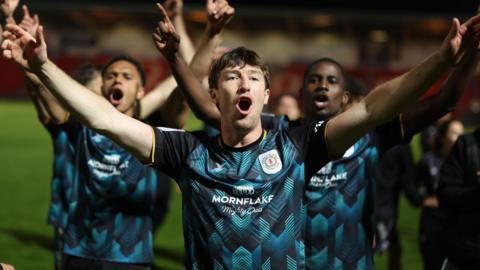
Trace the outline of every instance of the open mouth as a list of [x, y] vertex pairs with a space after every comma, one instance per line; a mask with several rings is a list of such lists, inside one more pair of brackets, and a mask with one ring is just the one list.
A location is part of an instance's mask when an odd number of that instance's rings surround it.
[[318, 94], [314, 96], [314, 101], [319, 102], [326, 102], [328, 99], [326, 95], [322, 94]]
[[316, 107], [321, 107], [325, 106], [328, 101], [328, 97], [323, 93], [318, 93], [313, 96], [313, 100]]
[[123, 92], [119, 89], [114, 89], [111, 93], [109, 97], [110, 103], [115, 106], [119, 105], [121, 102], [123, 98]]
[[245, 115], [249, 113], [252, 103], [251, 99], [247, 97], [242, 97], [238, 100], [237, 107], [240, 112], [240, 113]]

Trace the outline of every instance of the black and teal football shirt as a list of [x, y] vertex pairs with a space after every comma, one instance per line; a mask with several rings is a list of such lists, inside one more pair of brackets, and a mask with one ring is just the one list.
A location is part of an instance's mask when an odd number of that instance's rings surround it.
[[68, 139], [67, 135], [60, 127], [53, 125], [46, 125], [45, 127], [49, 132], [52, 139], [53, 147], [54, 151], [53, 156], [53, 170], [51, 184], [51, 199], [48, 212], [48, 223], [57, 228], [65, 229], [67, 224], [68, 208], [68, 197], [71, 193], [74, 174], [73, 147]]
[[[306, 253], [306, 269], [374, 269], [373, 260], [374, 214], [375, 186], [375, 169], [381, 154], [393, 146], [404, 142], [400, 116], [382, 125], [365, 135], [346, 151], [342, 158], [330, 162], [323, 167], [307, 180], [305, 197], [306, 209], [305, 245]], [[262, 124], [271, 128], [280, 129], [286, 127], [301, 126], [301, 121], [290, 121], [285, 117], [272, 117], [272, 119], [262, 119]]]
[[106, 137], [96, 133], [73, 120], [62, 127], [67, 132], [69, 139], [74, 147], [75, 161], [75, 174], [69, 199], [68, 222], [64, 237], [64, 254], [90, 259], [121, 263], [152, 263], [154, 258], [153, 253], [153, 231], [154, 205], [156, 201], [158, 171], [143, 164], [125, 150]]
[[155, 142], [152, 166], [160, 169], [176, 179], [182, 191], [183, 203], [183, 220], [186, 254], [186, 269], [305, 269], [304, 228], [306, 215], [304, 206], [305, 178], [309, 178], [328, 161], [325, 140], [325, 122], [317, 122], [307, 126], [284, 130], [266, 131], [256, 142], [241, 148], [234, 148], [224, 145], [218, 137], [207, 137], [205, 133], [189, 133], [178, 130], [155, 128]]

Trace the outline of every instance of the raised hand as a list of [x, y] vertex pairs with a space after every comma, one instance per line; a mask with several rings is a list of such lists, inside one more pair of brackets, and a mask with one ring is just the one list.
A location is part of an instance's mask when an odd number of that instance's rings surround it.
[[34, 14], [33, 18], [30, 14], [28, 7], [24, 4], [22, 7], [24, 14], [23, 18], [19, 25], [19, 26], [30, 34], [30, 35], [35, 36], [35, 34], [40, 24], [38, 15]]
[[0, 9], [1, 15], [0, 13], [0, 18], [5, 19], [13, 16], [13, 14], [19, 3], [19, 0], [0, 0]]
[[233, 16], [235, 12], [234, 8], [230, 6], [226, 0], [207, 0], [207, 12], [209, 24], [211, 28], [212, 34], [216, 34], [220, 33], [224, 26], [230, 21]]
[[7, 24], [6, 29], [2, 34], [3, 40], [1, 47], [2, 56], [7, 59], [14, 60], [18, 64], [27, 70], [36, 69], [48, 60], [47, 55], [47, 50], [43, 32], [43, 27], [39, 26], [35, 35], [35, 38], [27, 32], [17, 25]]
[[183, 0], [166, 0], [163, 4], [163, 6], [165, 9], [169, 18], [173, 20], [173, 18], [177, 17], [177, 16], [182, 14], [183, 6]]
[[174, 56], [174, 54], [178, 52], [179, 45], [180, 41], [180, 36], [176, 32], [174, 27], [168, 16], [166, 11], [161, 4], [157, 3], [157, 6], [160, 12], [161, 17], [153, 34], [153, 40], [155, 45], [160, 52], [168, 59]]
[[452, 25], [449, 32], [445, 38], [439, 50], [441, 57], [451, 64], [454, 65], [460, 62], [461, 59], [464, 54], [465, 50], [468, 46], [478, 46], [478, 42], [480, 39], [480, 15], [476, 15], [468, 20], [464, 23], [460, 25], [459, 19], [455, 18], [452, 21]]

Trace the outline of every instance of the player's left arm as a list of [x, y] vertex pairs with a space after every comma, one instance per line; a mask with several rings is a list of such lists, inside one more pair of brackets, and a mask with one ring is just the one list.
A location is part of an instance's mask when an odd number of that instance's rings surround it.
[[468, 28], [472, 29], [475, 39], [478, 39], [480, 35], [480, 15], [476, 15], [461, 26], [457, 18], [453, 19], [450, 31], [437, 51], [421, 63], [407, 72], [397, 77], [378, 86], [373, 90], [363, 99], [344, 112], [331, 119], [328, 123], [326, 129], [326, 140], [329, 153], [333, 156], [340, 156], [343, 152], [368, 131], [379, 125], [388, 121], [407, 108], [412, 102], [416, 100], [433, 85], [445, 71], [460, 60], [466, 48], [466, 44], [463, 38]]
[[410, 108], [402, 114], [402, 121], [405, 138], [410, 138], [414, 135], [422, 130], [436, 120], [446, 114], [453, 111], [474, 75], [480, 59], [480, 55], [475, 45], [469, 47], [461, 61], [453, 70], [448, 78], [442, 85], [439, 92], [416, 103]]

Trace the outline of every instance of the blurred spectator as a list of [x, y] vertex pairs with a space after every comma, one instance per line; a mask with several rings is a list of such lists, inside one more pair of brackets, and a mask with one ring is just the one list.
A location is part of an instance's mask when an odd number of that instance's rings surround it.
[[424, 269], [429, 270], [436, 270], [441, 269], [442, 262], [445, 257], [445, 244], [443, 236], [445, 232], [446, 215], [442, 209], [438, 208], [437, 192], [439, 184], [439, 173], [441, 166], [458, 138], [464, 131], [463, 125], [460, 121], [451, 119], [438, 126], [435, 137], [432, 150], [424, 155], [419, 163], [415, 168], [412, 177], [407, 178], [405, 184], [405, 192], [407, 196], [414, 205], [422, 207], [422, 211], [420, 221], [420, 250], [423, 257]]
[[404, 179], [407, 175], [405, 172], [412, 168], [413, 164], [411, 149], [409, 144], [395, 146], [386, 152], [381, 157], [376, 172], [376, 192], [377, 196], [375, 204], [375, 209], [377, 221], [376, 247], [378, 252], [383, 252], [388, 250], [388, 270], [394, 270], [401, 269], [401, 260], [402, 250], [396, 225], [398, 214], [398, 206], [400, 193], [403, 185]]
[[432, 149], [436, 135], [438, 127], [444, 123], [452, 119], [452, 113], [448, 113], [439, 119], [433, 124], [424, 129], [421, 134], [421, 145], [423, 153], [426, 153], [432, 151]]
[[444, 210], [446, 215], [446, 234], [441, 237], [445, 244], [447, 258], [443, 261], [442, 269], [450, 270], [465, 269], [478, 269], [480, 262], [480, 169], [480, 151], [479, 147], [480, 139], [480, 129], [477, 128], [474, 132], [466, 135], [460, 136], [441, 168], [439, 174], [440, 180], [438, 194], [440, 209]]
[[285, 115], [289, 118], [288, 119], [292, 121], [296, 120], [301, 117], [300, 116], [300, 110], [298, 102], [297, 97], [291, 94], [286, 93], [281, 95], [277, 97], [274, 103], [274, 107], [272, 111], [275, 115]]

